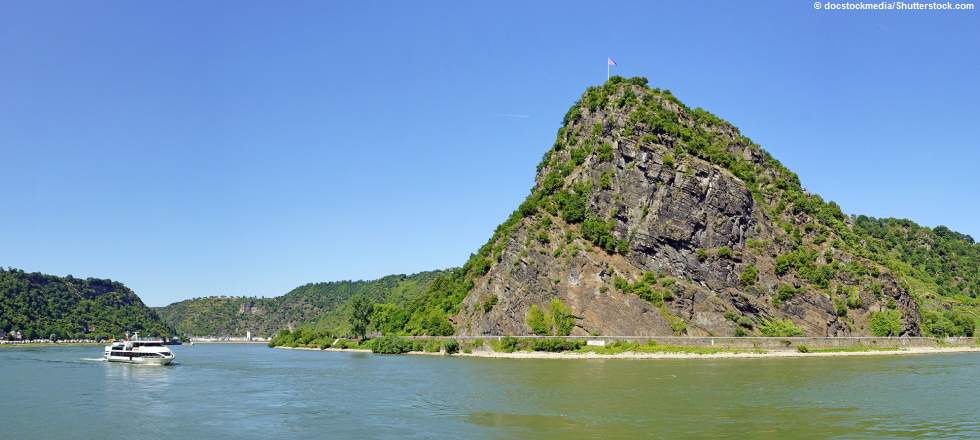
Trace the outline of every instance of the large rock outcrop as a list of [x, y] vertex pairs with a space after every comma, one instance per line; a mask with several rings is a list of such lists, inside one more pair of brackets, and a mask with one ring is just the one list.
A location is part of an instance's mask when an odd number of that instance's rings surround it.
[[603, 86], [590, 89], [570, 111], [554, 145], [540, 164], [535, 187], [516, 215], [497, 232], [487, 248], [488, 270], [473, 280], [473, 286], [452, 321], [460, 334], [531, 334], [527, 316], [533, 304], [546, 312], [555, 298], [561, 301], [574, 317], [573, 335], [739, 335], [768, 334], [771, 323], [790, 321], [807, 336], [871, 335], [871, 314], [885, 311], [902, 316], [898, 334], [919, 335], [917, 304], [887, 269], [873, 260], [849, 234], [850, 220], [834, 205], [802, 190], [795, 176], [729, 124], [700, 109], [688, 109], [668, 92], [649, 88], [644, 80], [615, 78]]

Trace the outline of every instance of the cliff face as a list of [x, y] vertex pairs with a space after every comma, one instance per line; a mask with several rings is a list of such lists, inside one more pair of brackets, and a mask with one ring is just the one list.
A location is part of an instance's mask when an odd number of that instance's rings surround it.
[[917, 304], [892, 273], [865, 251], [838, 207], [802, 190], [797, 177], [729, 124], [700, 109], [689, 109], [668, 92], [649, 88], [643, 78], [613, 79], [602, 87], [590, 89], [569, 112], [554, 144], [540, 164], [534, 190], [510, 223], [501, 226], [486, 250], [489, 269], [477, 278], [452, 321], [461, 334], [531, 334], [527, 316], [533, 304], [546, 312], [556, 298], [569, 309], [574, 321], [572, 335], [734, 335], [771, 334], [772, 324], [790, 319], [806, 336], [870, 335], [872, 312], [901, 319], [896, 334], [919, 335]]

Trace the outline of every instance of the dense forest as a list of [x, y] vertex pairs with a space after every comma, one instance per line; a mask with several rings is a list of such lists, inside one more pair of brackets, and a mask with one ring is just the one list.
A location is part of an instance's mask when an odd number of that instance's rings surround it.
[[440, 270], [409, 275], [391, 275], [375, 280], [325, 282], [308, 284], [300, 286], [281, 296], [270, 298], [219, 296], [196, 298], [178, 302], [157, 309], [163, 320], [177, 329], [180, 334], [192, 336], [244, 336], [248, 330], [255, 336], [270, 336], [280, 329], [305, 325], [338, 328], [344, 325], [343, 316], [349, 308], [348, 300], [357, 294], [375, 301], [401, 303], [416, 297], [427, 288], [433, 279], [440, 275]]
[[868, 253], [891, 270], [902, 275], [908, 289], [915, 294], [922, 307], [922, 322], [924, 333], [928, 335], [974, 335], [980, 321], [980, 247], [971, 236], [955, 232], [944, 226], [933, 228], [924, 227], [906, 219], [877, 219], [865, 216], [853, 216], [853, 229], [861, 239]]
[[134, 292], [121, 283], [110, 280], [92, 278], [80, 279], [70, 276], [60, 277], [38, 273], [28, 273], [14, 268], [0, 269], [0, 329], [5, 332], [18, 331], [27, 339], [55, 337], [59, 339], [70, 338], [117, 338], [125, 336], [126, 332], [138, 331], [147, 336], [170, 336], [174, 334], [173, 328], [163, 323], [155, 312], [146, 306]]

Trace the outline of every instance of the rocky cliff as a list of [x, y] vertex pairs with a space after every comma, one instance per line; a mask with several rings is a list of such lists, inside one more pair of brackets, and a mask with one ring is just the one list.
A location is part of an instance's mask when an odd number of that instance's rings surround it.
[[[835, 336], [878, 334], [920, 335], [918, 306], [901, 279], [876, 257], [837, 205], [805, 191], [796, 176], [731, 125], [702, 109], [690, 109], [665, 90], [650, 88], [644, 78], [614, 78], [601, 87], [591, 88], [568, 112], [554, 144], [541, 161], [531, 195], [474, 258], [479, 259], [471, 287], [451, 319], [460, 334], [526, 334], [544, 332], [529, 323], [529, 312], [567, 314], [572, 335], [744, 335], [763, 334]], [[568, 333], [552, 323], [549, 333]]]

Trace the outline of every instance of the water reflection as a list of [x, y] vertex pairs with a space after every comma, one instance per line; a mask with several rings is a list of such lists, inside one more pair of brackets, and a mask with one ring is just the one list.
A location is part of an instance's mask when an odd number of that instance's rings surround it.
[[102, 392], [105, 411], [117, 418], [135, 433], [151, 435], [162, 427], [155, 423], [129, 423], [125, 421], [165, 419], [177, 415], [179, 402], [170, 397], [170, 392], [175, 383], [175, 377], [178, 373], [179, 366], [158, 366], [140, 365], [111, 362], [102, 362], [104, 376]]
[[104, 369], [107, 385], [120, 386], [128, 388], [139, 388], [143, 391], [151, 391], [158, 390], [172, 383], [172, 379], [178, 366], [156, 366], [129, 364], [114, 362], [103, 362], [106, 368]]

